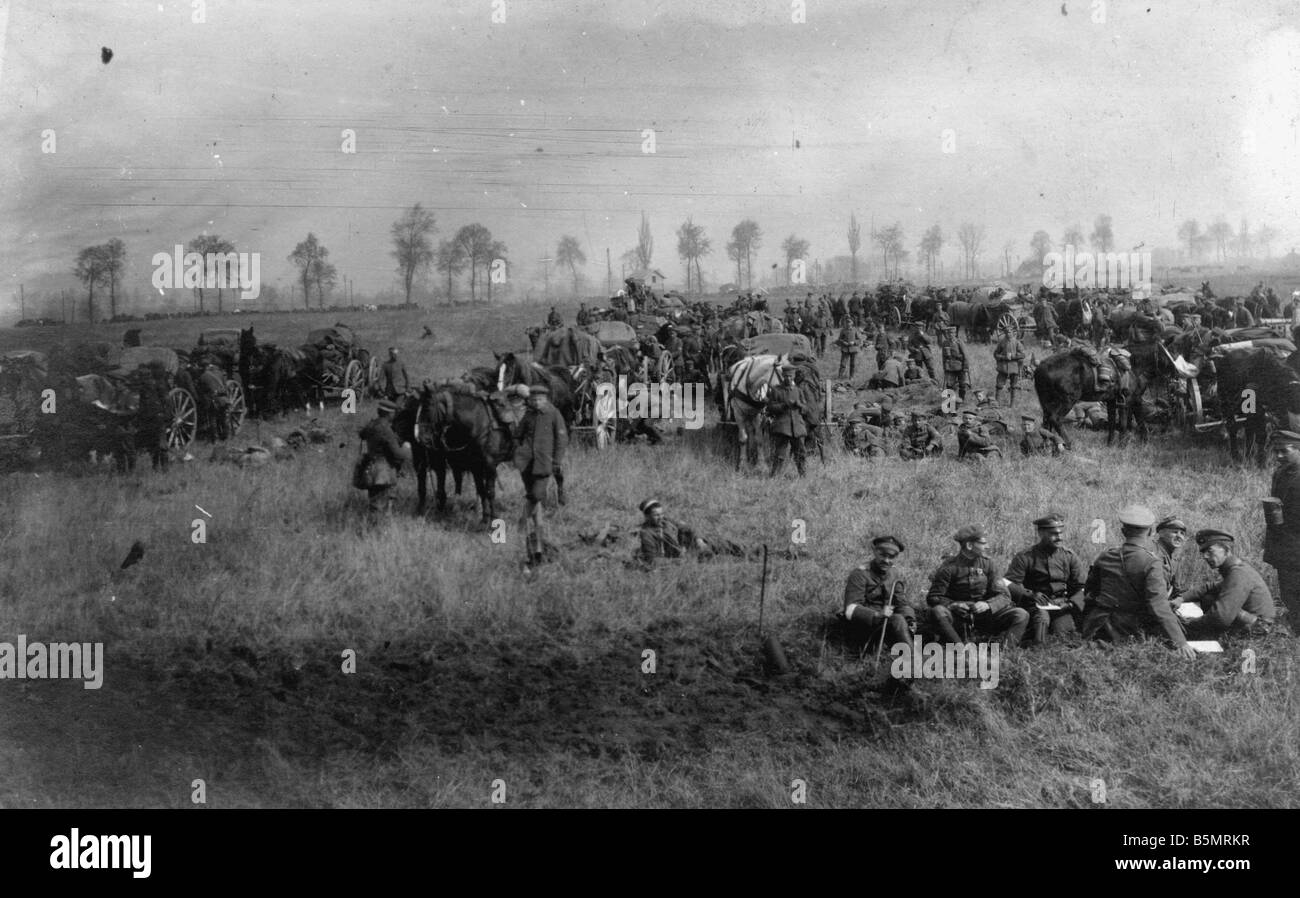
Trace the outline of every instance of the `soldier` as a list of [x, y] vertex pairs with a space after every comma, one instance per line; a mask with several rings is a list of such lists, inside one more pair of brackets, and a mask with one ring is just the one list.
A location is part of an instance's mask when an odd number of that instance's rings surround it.
[[904, 461], [940, 456], [943, 451], [942, 439], [938, 431], [928, 423], [925, 413], [914, 410], [911, 414], [911, 423], [903, 432], [899, 452]]
[[1173, 557], [1183, 545], [1187, 537], [1187, 528], [1184, 522], [1173, 514], [1160, 520], [1156, 526], [1156, 552], [1162, 563], [1170, 591], [1169, 598], [1175, 607], [1181, 603], [1182, 587], [1178, 581], [1177, 566]]
[[526, 534], [527, 563], [537, 564], [543, 561], [544, 533], [543, 505], [550, 477], [558, 473], [557, 484], [562, 501], [563, 494], [562, 477], [563, 456], [567, 445], [567, 431], [559, 412], [549, 401], [549, 388], [542, 384], [535, 384], [529, 387], [529, 409], [520, 426], [513, 462], [521, 474], [526, 500], [526, 510], [522, 524]]
[[1294, 635], [1300, 636], [1300, 435], [1292, 431], [1276, 431], [1272, 439], [1273, 457], [1276, 468], [1271, 484], [1270, 497], [1275, 500], [1266, 513], [1266, 534], [1263, 561], [1274, 566], [1277, 572], [1281, 599], [1287, 610], [1287, 621]]
[[1016, 401], [1021, 370], [1025, 356], [1024, 347], [1017, 332], [1009, 330], [1000, 340], [994, 350], [994, 357], [996, 361], [997, 375], [995, 387], [995, 398], [1000, 402], [1004, 385], [1009, 384], [1009, 402], [1013, 408]]
[[1168, 599], [1168, 587], [1163, 566], [1148, 538], [1156, 519], [1148, 508], [1134, 505], [1121, 510], [1118, 515], [1124, 540], [1122, 545], [1105, 549], [1091, 565], [1084, 591], [1092, 602], [1084, 620], [1083, 633], [1084, 639], [1108, 639], [1116, 642], [1145, 634], [1166, 636], [1180, 656], [1191, 660], [1197, 654], [1187, 643], [1182, 627]]
[[1082, 627], [1086, 572], [1078, 555], [1062, 544], [1064, 520], [1060, 514], [1050, 513], [1034, 521], [1038, 536], [1038, 543], [1013, 557], [1006, 574], [1011, 595], [1029, 615], [1029, 634], [1033, 644], [1045, 646], [1049, 632], [1054, 637], [1062, 638], [1074, 636]]
[[833, 317], [833, 323], [835, 327], [843, 327], [846, 322], [845, 320], [848, 314], [847, 309], [842, 293], [832, 304], [831, 309]]
[[[870, 417], [865, 403], [859, 402], [854, 405], [853, 410], [845, 421], [845, 446], [854, 455], [876, 458], [885, 455], [884, 442], [885, 435], [883, 427], [870, 423]], [[881, 414], [883, 418], [886, 413], [883, 408]]]
[[563, 320], [557, 311], [555, 306], [552, 306], [548, 314], [546, 323], [548, 328], [553, 329], [557, 329], [563, 326]]
[[1055, 309], [1050, 300], [1044, 299], [1037, 308], [1038, 327], [1037, 334], [1039, 341], [1045, 345], [1054, 346], [1056, 342], [1059, 330]]
[[996, 410], [1000, 408], [1000, 401], [989, 398], [986, 391], [982, 389], [974, 389], [972, 394], [976, 409], [982, 413], [987, 410]]
[[387, 399], [378, 402], [377, 417], [360, 430], [360, 437], [365, 445], [365, 452], [361, 463], [367, 472], [364, 481], [369, 496], [368, 509], [372, 522], [379, 514], [391, 512], [393, 503], [391, 492], [404, 462], [411, 458], [411, 444], [400, 442], [391, 425], [391, 416], [396, 412], [396, 405]]
[[225, 441], [229, 435], [228, 430], [230, 401], [225, 381], [217, 365], [213, 362], [209, 362], [199, 379], [197, 387], [204, 408], [207, 432], [212, 442]]
[[[394, 347], [388, 347], [389, 358], [381, 366], [382, 384], [381, 388], [383, 397], [391, 401], [396, 400], [399, 396], [403, 396], [410, 390], [409, 377], [404, 365], [398, 358], [398, 350]], [[403, 386], [399, 392], [396, 383], [400, 376]]]
[[932, 359], [932, 353], [930, 345], [923, 333], [918, 329], [908, 339], [908, 357], [919, 365], [923, 366], [927, 374], [931, 380], [936, 380]]
[[983, 526], [969, 525], [958, 530], [953, 537], [961, 546], [958, 554], [943, 559], [932, 579], [927, 596], [928, 609], [927, 631], [947, 643], [965, 642], [958, 634], [955, 624], [960, 624], [968, 636], [1002, 636], [1008, 648], [1017, 647], [1028, 625], [1029, 615], [1024, 609], [1015, 607], [1002, 582], [999, 572], [987, 553], [988, 542]]
[[905, 375], [905, 366], [896, 356], [892, 355], [884, 361], [881, 370], [871, 377], [868, 382], [868, 386], [872, 388], [897, 388], [903, 386]]
[[883, 370], [887, 359], [891, 351], [892, 346], [885, 327], [882, 325], [875, 327], [874, 344], [876, 352], [877, 371]]
[[993, 441], [987, 425], [979, 419], [977, 411], [973, 408], [967, 408], [962, 411], [962, 423], [958, 430], [959, 459], [968, 457], [989, 458], [1001, 458], [1001, 449]]
[[959, 398], [964, 400], [970, 384], [969, 365], [964, 348], [957, 338], [955, 328], [950, 328], [946, 331], [942, 346], [942, 357], [945, 376], [944, 388], [958, 391]]
[[578, 311], [576, 314], [576, 324], [580, 327], [584, 326], [589, 323], [589, 312], [585, 302], [582, 302]]
[[153, 361], [146, 366], [141, 366], [138, 370], [139, 409], [137, 418], [136, 449], [149, 452], [154, 470], [167, 471], [170, 459], [167, 432], [171, 419], [171, 409], [168, 398], [169, 386], [165, 367], [161, 362]]
[[868, 646], [879, 637], [887, 641], [891, 646], [899, 644], [908, 645], [916, 628], [916, 611], [907, 600], [905, 583], [893, 569], [896, 559], [904, 550], [904, 544], [894, 536], [878, 536], [871, 541], [873, 558], [866, 564], [855, 567], [848, 576], [843, 597], [843, 613], [850, 626], [861, 638], [863, 644]]
[[1220, 530], [1207, 529], [1198, 531], [1195, 538], [1203, 560], [1212, 569], [1217, 571], [1222, 579], [1218, 584], [1204, 584], [1189, 591], [1175, 604], [1198, 603], [1204, 612], [1203, 616], [1188, 623], [1188, 633], [1201, 638], [1213, 638], [1231, 631], [1266, 633], [1276, 614], [1273, 598], [1261, 575], [1234, 553], [1234, 538], [1229, 534]]
[[916, 358], [909, 357], [906, 362], [906, 367], [904, 371], [903, 380], [904, 385], [915, 383], [920, 383], [923, 379], [923, 375], [921, 371], [917, 366]]
[[1064, 443], [1060, 436], [1045, 428], [1038, 428], [1036, 420], [1033, 415], [1021, 415], [1023, 434], [1020, 441], [1020, 450], [1024, 456], [1060, 456], [1064, 448]]
[[816, 351], [819, 357], [824, 356], [826, 352], [829, 331], [834, 327], [831, 312], [823, 300], [819, 305], [816, 315]]
[[658, 558], [680, 559], [686, 550], [680, 539], [680, 525], [665, 516], [661, 503], [654, 499], [644, 500], [638, 507], [645, 518], [638, 529], [639, 543], [636, 559], [649, 566]]
[[859, 294], [856, 290], [850, 298], [847, 307], [848, 313], [854, 321], [860, 322], [862, 317], [862, 304]]
[[841, 330], [837, 343], [840, 350], [840, 359], [837, 377], [841, 378], [845, 377], [846, 367], [849, 379], [855, 375], [856, 359], [862, 340], [862, 336], [853, 319], [850, 319]]
[[802, 398], [795, 384], [794, 375], [797, 367], [787, 362], [780, 366], [780, 383], [770, 391], [767, 403], [767, 413], [771, 415], [770, 434], [773, 444], [773, 455], [770, 476], [775, 477], [781, 470], [787, 457], [793, 451], [795, 462], [799, 477], [805, 477], [805, 454], [804, 439], [808, 435], [803, 413]]

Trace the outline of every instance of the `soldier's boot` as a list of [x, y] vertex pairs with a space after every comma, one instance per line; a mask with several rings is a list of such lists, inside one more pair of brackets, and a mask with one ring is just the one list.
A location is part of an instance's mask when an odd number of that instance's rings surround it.
[[1011, 387], [1009, 390], [1010, 404], [1013, 408], [1015, 406], [1017, 398], [1018, 391], [1016, 387]]
[[[999, 386], [995, 386], [995, 401], [1001, 406], [1002, 400], [1003, 388]], [[1014, 404], [1014, 398], [1011, 403]], [[1014, 391], [1012, 391], [1012, 392], [1014, 396]]]
[[804, 455], [800, 454], [795, 457], [795, 462], [799, 478], [802, 478], [806, 476], [806, 459]]

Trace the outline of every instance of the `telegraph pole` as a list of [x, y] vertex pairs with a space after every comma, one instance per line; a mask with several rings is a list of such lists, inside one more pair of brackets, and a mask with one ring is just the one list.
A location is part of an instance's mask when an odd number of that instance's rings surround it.
[[25, 285], [20, 283], [20, 320], [26, 320], [25, 309]]
[[612, 265], [610, 255], [610, 250], [607, 246], [606, 252], [607, 258], [607, 294], [612, 295]]

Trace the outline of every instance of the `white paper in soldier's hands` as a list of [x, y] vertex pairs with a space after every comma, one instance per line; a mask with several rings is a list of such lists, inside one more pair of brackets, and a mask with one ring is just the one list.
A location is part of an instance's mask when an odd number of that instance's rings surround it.
[[1035, 606], [1039, 609], [1052, 611], [1059, 610], [1063, 610], [1065, 606], [1061, 605], [1049, 604], [1039, 604]]
[[1196, 651], [1200, 653], [1222, 653], [1223, 649], [1220, 643], [1215, 640], [1205, 640], [1203, 641], [1188, 641], [1188, 645]]
[[1193, 602], [1185, 602], [1174, 609], [1176, 614], [1181, 618], [1185, 620], [1194, 620], [1204, 616], [1203, 608], [1200, 605]]

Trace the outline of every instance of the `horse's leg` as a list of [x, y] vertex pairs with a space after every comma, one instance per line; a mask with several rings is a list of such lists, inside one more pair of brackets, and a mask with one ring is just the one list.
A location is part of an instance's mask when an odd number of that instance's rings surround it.
[[414, 449], [413, 459], [417, 485], [418, 502], [416, 514], [419, 516], [425, 513], [427, 505], [427, 477], [429, 464], [427, 456], [423, 449], [418, 447]]
[[435, 495], [437, 510], [441, 512], [445, 511], [447, 503], [447, 497], [445, 480], [446, 476], [447, 458], [441, 453], [436, 453], [433, 458], [433, 463], [436, 476], [436, 488]]
[[497, 475], [495, 464], [489, 461], [480, 476], [482, 482], [481, 493], [483, 505], [483, 520], [486, 525], [496, 518], [495, 509], [495, 491]]

